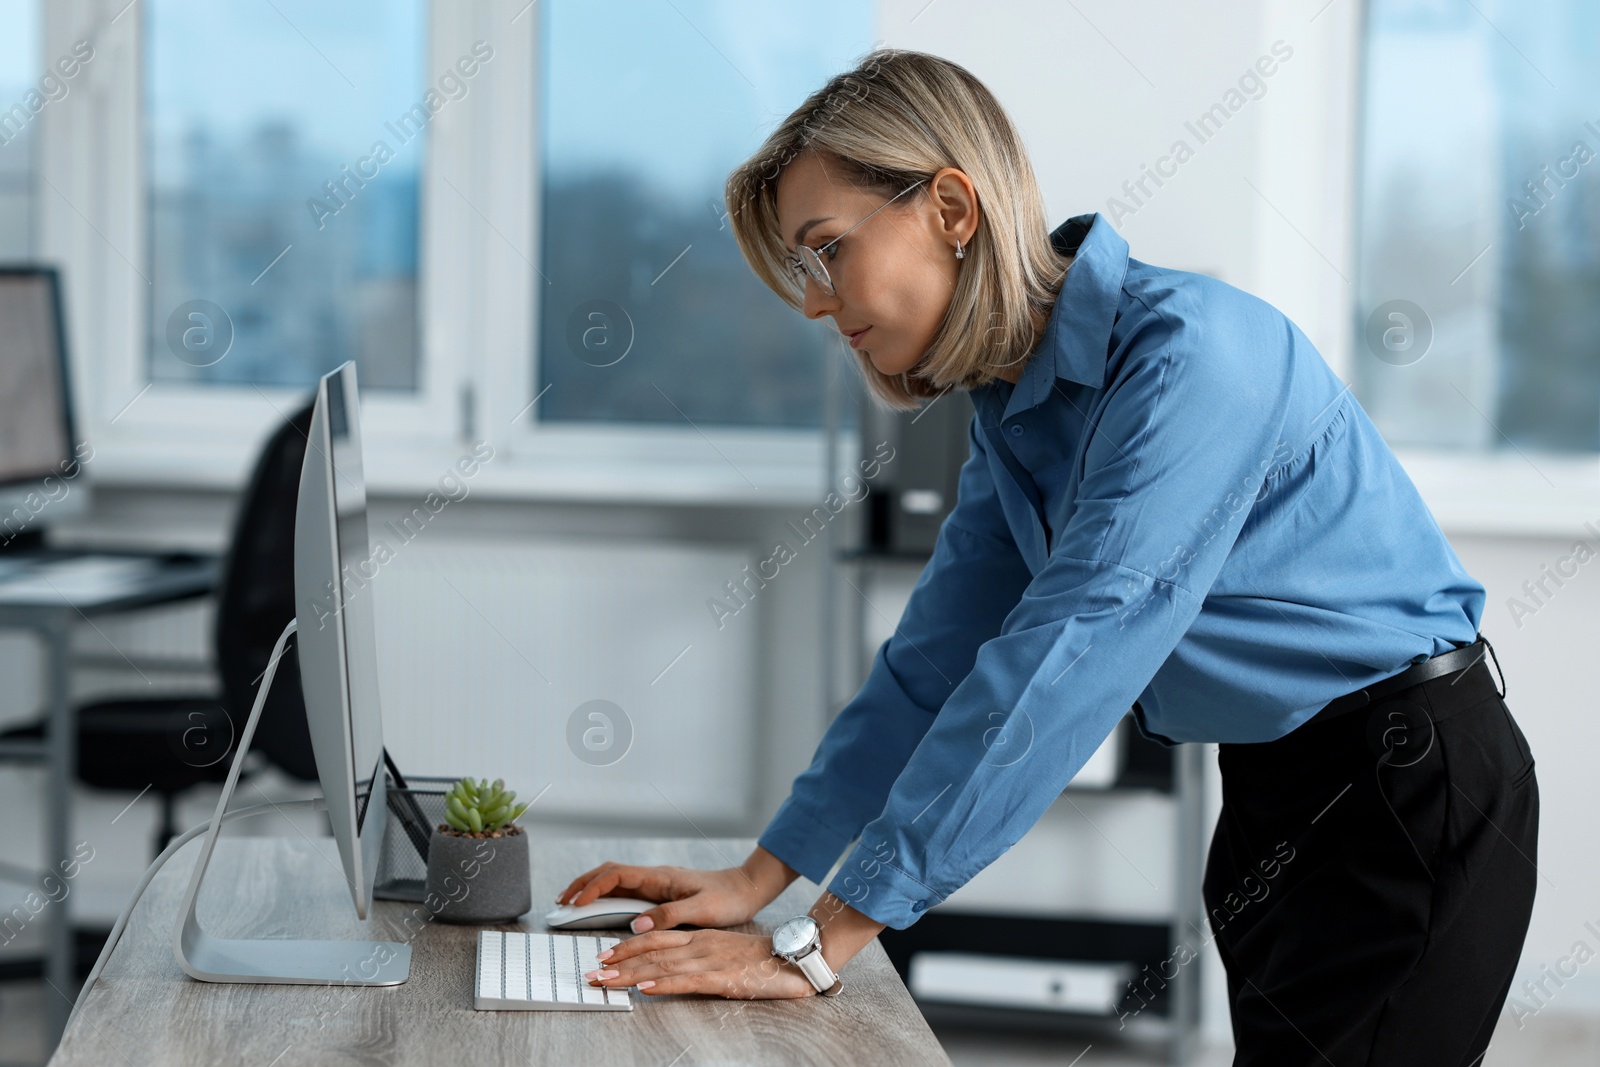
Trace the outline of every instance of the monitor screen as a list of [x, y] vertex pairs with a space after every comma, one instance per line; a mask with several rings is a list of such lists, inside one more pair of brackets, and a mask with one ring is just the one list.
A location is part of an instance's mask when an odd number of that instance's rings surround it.
[[0, 485], [37, 480], [69, 470], [73, 460], [70, 425], [67, 412], [62, 344], [57, 313], [56, 275], [51, 271], [0, 271]]
[[371, 574], [358, 399], [346, 375], [335, 372], [327, 377], [329, 427], [340, 582], [340, 606], [344, 620], [345, 658], [350, 706], [352, 772], [356, 794], [356, 827], [359, 835], [363, 826], [375, 776], [380, 772], [383, 753], [376, 671], [376, 648], [372, 590], [364, 577]]

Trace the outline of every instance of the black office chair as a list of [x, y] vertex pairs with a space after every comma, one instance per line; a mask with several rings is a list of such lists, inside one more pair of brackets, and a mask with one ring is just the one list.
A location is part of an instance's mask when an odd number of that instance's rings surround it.
[[[78, 750], [77, 777], [93, 789], [139, 792], [148, 788], [162, 799], [162, 815], [155, 846], [157, 854], [176, 834], [177, 799], [199, 784], [224, 781], [275, 641], [295, 613], [293, 546], [299, 480], [311, 421], [311, 402], [274, 432], [260, 454], [238, 514], [218, 594], [214, 634], [216, 661], [223, 691], [217, 695], [174, 695], [94, 701], [77, 709]], [[250, 748], [292, 777], [309, 782], [317, 778], [292, 641], [278, 670]], [[5, 732], [6, 738], [43, 738], [43, 721]]]

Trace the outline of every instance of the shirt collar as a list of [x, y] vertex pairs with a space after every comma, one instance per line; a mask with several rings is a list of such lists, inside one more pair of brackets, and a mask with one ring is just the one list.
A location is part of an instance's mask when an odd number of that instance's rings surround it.
[[1043, 402], [1059, 377], [1098, 388], [1104, 384], [1110, 337], [1128, 265], [1128, 243], [1098, 212], [1071, 217], [1049, 235], [1057, 252], [1075, 257], [1048, 318], [1044, 334], [1014, 388], [1001, 420]]

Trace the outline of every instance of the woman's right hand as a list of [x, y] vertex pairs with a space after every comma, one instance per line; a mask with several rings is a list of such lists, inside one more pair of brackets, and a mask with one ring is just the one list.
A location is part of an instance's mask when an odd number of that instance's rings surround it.
[[635, 933], [669, 929], [686, 923], [704, 927], [727, 927], [750, 921], [783, 887], [774, 887], [770, 893], [742, 867], [706, 870], [674, 866], [636, 866], [606, 862], [575, 878], [556, 900], [560, 904], [581, 906], [603, 896], [622, 896], [660, 903], [636, 917], [631, 926]]

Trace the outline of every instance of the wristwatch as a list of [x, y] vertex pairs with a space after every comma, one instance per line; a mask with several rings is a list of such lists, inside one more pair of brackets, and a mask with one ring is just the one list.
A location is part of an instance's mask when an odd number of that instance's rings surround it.
[[775, 929], [772, 936], [772, 954], [796, 965], [822, 996], [836, 996], [842, 989], [842, 980], [829, 966], [823, 957], [821, 950], [819, 925], [810, 915], [802, 915], [787, 920]]

